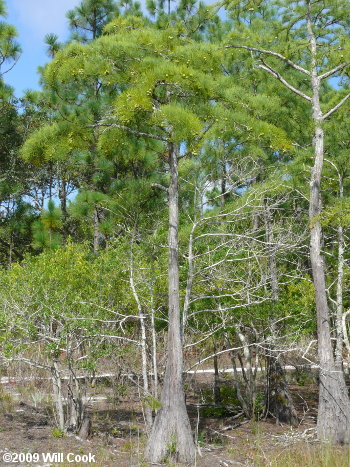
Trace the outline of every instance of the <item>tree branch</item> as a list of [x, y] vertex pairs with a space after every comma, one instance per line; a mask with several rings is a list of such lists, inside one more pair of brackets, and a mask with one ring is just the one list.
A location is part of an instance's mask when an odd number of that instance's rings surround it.
[[229, 45], [224, 48], [238, 48], [260, 53], [273, 56], [283, 61], [295, 69], [310, 76], [310, 72], [302, 67], [298, 65], [286, 57], [279, 53], [264, 49], [261, 49], [253, 47], [245, 46], [233, 45]]
[[348, 63], [343, 63], [335, 67], [327, 72], [326, 72], [321, 75], [319, 75], [319, 79], [322, 80], [327, 78], [331, 76], [337, 72], [341, 70], [347, 66], [348, 66]]
[[47, 365], [22, 357], [15, 357], [9, 358], [3, 357], [2, 356], [1, 361], [8, 363], [6, 362], [10, 362], [17, 361], [25, 363], [33, 367], [46, 370], [49, 371], [51, 371], [51, 367]]
[[289, 83], [276, 71], [266, 64], [262, 64], [264, 65], [258, 65], [258, 67], [268, 72], [283, 84], [289, 89], [299, 96], [312, 103], [312, 99], [301, 91], [296, 88]]
[[141, 137], [145, 137], [165, 142], [169, 141], [167, 139], [167, 138], [152, 134], [135, 130], [126, 126], [114, 123], [103, 123], [102, 122], [95, 124], [91, 125], [87, 125], [88, 128], [102, 127], [111, 128], [118, 128]]
[[167, 193], [169, 193], [169, 189], [166, 187], [158, 183], [153, 183], [152, 182], [151, 187], [156, 188], [158, 188], [166, 192]]
[[325, 114], [323, 115], [322, 119], [324, 120], [326, 119], [341, 107], [350, 97], [350, 93], [349, 93], [335, 106], [331, 109]]

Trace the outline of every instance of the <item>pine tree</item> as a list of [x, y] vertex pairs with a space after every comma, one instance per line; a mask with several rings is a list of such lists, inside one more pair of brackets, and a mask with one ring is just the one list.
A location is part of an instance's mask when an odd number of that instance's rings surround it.
[[69, 21], [69, 25], [72, 31], [72, 39], [82, 42], [87, 42], [96, 38], [102, 34], [103, 27], [112, 19], [114, 15], [118, 14], [118, 8], [115, 0], [82, 0], [80, 5], [69, 11], [68, 11], [66, 15]]
[[54, 249], [58, 248], [61, 243], [61, 237], [60, 233], [61, 223], [61, 213], [60, 209], [56, 208], [54, 201], [51, 198], [48, 203], [47, 209], [42, 212], [39, 220], [33, 224], [33, 230], [34, 248], [42, 250], [46, 248], [49, 249]]
[[[21, 50], [19, 45], [16, 40], [17, 34], [16, 30], [13, 26], [8, 24], [3, 21], [0, 21], [0, 95], [1, 99], [3, 99], [11, 94], [10, 88], [6, 86], [3, 81], [3, 76], [13, 67], [17, 60], [19, 56]], [[5, 18], [7, 14], [4, 0], [0, 0], [0, 19]]]

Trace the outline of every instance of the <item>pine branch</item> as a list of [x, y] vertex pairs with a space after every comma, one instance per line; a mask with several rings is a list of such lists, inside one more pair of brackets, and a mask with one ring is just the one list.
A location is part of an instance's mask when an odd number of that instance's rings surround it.
[[[196, 137], [194, 142], [194, 146], [200, 143], [200, 142], [205, 136], [212, 127], [214, 124], [214, 122], [212, 122], [207, 125], [207, 126], [203, 131], [201, 134]], [[177, 158], [180, 159], [187, 157], [192, 153], [192, 149], [191, 149]]]
[[310, 76], [311, 75], [309, 71], [298, 65], [286, 57], [279, 53], [264, 49], [261, 49], [253, 47], [236, 45], [231, 45], [224, 47], [227, 48], [238, 48], [247, 50], [273, 56], [283, 61], [295, 69], [301, 72]]
[[325, 114], [323, 115], [322, 120], [326, 120], [326, 119], [340, 108], [350, 97], [350, 93], [349, 93], [335, 106], [331, 109]]
[[327, 72], [326, 72], [321, 75], [319, 75], [319, 79], [322, 80], [327, 78], [333, 75], [337, 72], [341, 70], [350, 64], [347, 63], [343, 63], [335, 67]]
[[105, 123], [101, 122], [91, 125], [87, 125], [88, 128], [104, 127], [109, 128], [116, 128], [121, 129], [130, 133], [141, 137], [145, 137], [165, 142], [169, 141], [168, 140], [167, 138], [152, 134], [138, 131], [126, 126], [114, 123]]
[[[5, 74], [11, 71], [16, 65], [20, 57], [19, 55], [18, 58], [16, 58], [14, 62], [9, 68], [4, 71], [1, 71], [0, 73], [0, 77], [1, 77]], [[0, 64], [2, 65], [6, 60], [6, 59]]]
[[312, 102], [312, 98], [308, 96], [285, 80], [280, 73], [279, 73], [263, 62], [265, 64], [261, 65], [258, 65], [258, 67], [268, 72], [277, 79], [289, 89], [299, 96], [310, 102]]

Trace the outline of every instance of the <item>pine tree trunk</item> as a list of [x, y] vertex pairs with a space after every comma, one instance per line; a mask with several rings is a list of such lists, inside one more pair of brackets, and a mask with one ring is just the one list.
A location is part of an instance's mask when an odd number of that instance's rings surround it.
[[191, 463], [195, 458], [195, 449], [188, 415], [186, 409], [182, 377], [183, 367], [179, 290], [178, 241], [178, 159], [176, 147], [169, 142], [170, 183], [169, 190], [169, 246], [168, 291], [169, 313], [167, 360], [165, 375], [161, 398], [161, 407], [154, 421], [146, 450], [146, 456], [150, 462], [157, 463], [170, 459], [176, 462]]
[[59, 196], [61, 211], [62, 212], [63, 236], [65, 237], [68, 235], [67, 228], [68, 213], [67, 208], [67, 195], [66, 184], [65, 180], [62, 179], [59, 188]]
[[10, 237], [9, 244], [9, 248], [8, 265], [9, 269], [11, 269], [13, 260], [13, 243], [12, 234]]
[[226, 159], [222, 160], [224, 161], [221, 161], [222, 168], [221, 181], [221, 190], [220, 203], [222, 208], [224, 208], [228, 195], [227, 190], [227, 176]]
[[312, 81], [312, 105], [314, 128], [314, 165], [311, 171], [309, 216], [310, 222], [310, 256], [316, 303], [318, 347], [318, 352], [320, 369], [319, 386], [319, 400], [317, 426], [319, 440], [342, 444], [350, 442], [350, 402], [343, 372], [337, 368], [334, 357], [331, 339], [330, 319], [327, 299], [324, 258], [321, 252], [322, 236], [322, 227], [320, 222], [321, 206], [321, 182], [324, 153], [324, 134], [322, 126], [323, 121], [319, 95], [320, 89], [320, 81], [317, 70], [317, 55], [316, 40], [312, 28], [311, 8], [309, 0], [307, 21], [312, 61], [311, 77]]

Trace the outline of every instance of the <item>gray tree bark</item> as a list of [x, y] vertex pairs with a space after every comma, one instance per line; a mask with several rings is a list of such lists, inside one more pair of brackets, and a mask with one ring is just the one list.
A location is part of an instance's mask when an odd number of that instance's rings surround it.
[[147, 347], [146, 324], [146, 319], [140, 299], [137, 291], [135, 285], [134, 278], [133, 257], [133, 253], [131, 250], [130, 267], [130, 276], [129, 280], [133, 295], [137, 305], [139, 317], [141, 336], [140, 344], [142, 365], [142, 372], [144, 395], [144, 412], [147, 432], [149, 432], [152, 425], [152, 410], [148, 400], [147, 402], [147, 398], [150, 394], [149, 390], [148, 377]]
[[276, 417], [276, 424], [283, 423], [293, 425], [297, 425], [299, 422], [298, 418], [291, 396], [285, 377], [285, 372], [277, 357], [275, 356], [271, 356], [268, 360], [268, 390], [269, 394], [268, 401], [268, 411]]
[[[337, 281], [336, 304], [336, 336], [337, 340], [336, 349], [336, 364], [339, 369], [343, 369], [343, 349], [344, 345], [343, 322], [343, 299], [344, 277], [344, 269], [345, 263], [344, 252], [345, 248], [344, 235], [344, 230], [342, 225], [339, 225], [337, 229], [338, 237], [338, 262]], [[338, 171], [339, 187], [339, 198], [342, 199], [344, 195], [343, 175]]]
[[320, 104], [320, 80], [317, 69], [317, 48], [316, 39], [312, 29], [311, 4], [308, 0], [308, 10], [307, 23], [312, 61], [311, 68], [312, 94], [312, 110], [314, 126], [314, 136], [313, 140], [314, 150], [314, 165], [311, 172], [309, 213], [310, 225], [310, 257], [315, 294], [317, 318], [318, 352], [320, 368], [319, 400], [317, 426], [319, 440], [343, 444], [350, 442], [350, 403], [343, 372], [337, 366], [335, 362], [331, 340], [330, 317], [326, 291], [325, 267], [324, 260], [321, 250], [322, 238], [322, 227], [320, 222], [321, 206], [321, 182], [324, 154], [324, 134], [322, 126], [324, 120]]
[[168, 284], [169, 321], [168, 330], [167, 363], [161, 397], [161, 407], [155, 418], [146, 449], [146, 456], [150, 462], [159, 463], [167, 459], [177, 462], [189, 463], [193, 462], [195, 455], [195, 447], [185, 403], [183, 384], [183, 362], [181, 328], [179, 288], [178, 243], [178, 226], [179, 222], [178, 205], [178, 151], [174, 143], [169, 143], [170, 184], [169, 189], [169, 251]]
[[222, 401], [221, 398], [220, 385], [219, 374], [218, 359], [216, 346], [214, 341], [213, 346], [213, 351], [214, 355], [213, 359], [214, 367], [214, 404], [216, 405], [220, 405]]
[[59, 428], [63, 431], [65, 428], [65, 420], [64, 415], [63, 398], [61, 381], [61, 377], [59, 372], [58, 365], [57, 361], [54, 361], [51, 369], [52, 375], [53, 390], [55, 402], [57, 420]]

